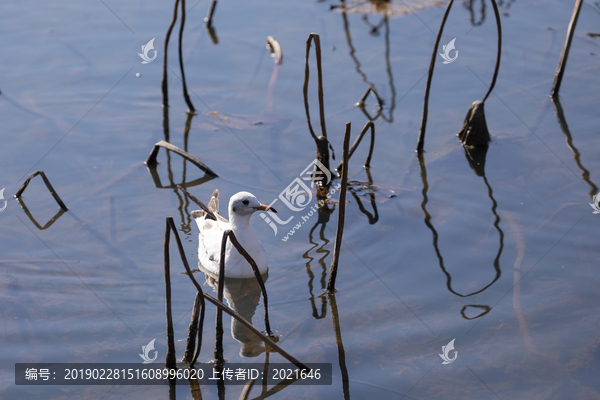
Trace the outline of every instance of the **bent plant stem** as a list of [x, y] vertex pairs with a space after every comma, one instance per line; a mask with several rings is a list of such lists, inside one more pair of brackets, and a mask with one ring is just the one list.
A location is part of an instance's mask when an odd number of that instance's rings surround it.
[[185, 0], [181, 0], [182, 12], [181, 22], [180, 26], [179, 35], [178, 51], [180, 68], [182, 79], [183, 93], [185, 101], [188, 106], [188, 114], [194, 114], [195, 109], [189, 97], [187, 89], [187, 85], [185, 76], [184, 69], [182, 54], [182, 46], [183, 34], [185, 23], [186, 12], [185, 5]]
[[555, 77], [551, 93], [551, 97], [557, 98], [559, 93], [560, 88], [565, 70], [570, 49], [577, 23], [579, 14], [584, 0], [577, 0], [575, 5], [568, 29], [568, 31], [559, 61], [555, 75]]
[[[320, 39], [319, 35], [315, 33], [311, 33], [306, 42], [305, 67], [305, 72], [303, 84], [303, 96], [306, 115], [309, 130], [316, 144], [317, 159], [329, 170], [329, 149], [331, 146], [327, 138], [326, 126], [325, 121], [323, 85], [321, 62], [321, 52]], [[314, 131], [311, 123], [308, 99], [308, 88], [310, 72], [308, 61], [309, 61], [310, 49], [312, 40], [315, 44], [316, 62], [317, 70], [318, 92], [319, 109], [321, 132], [321, 136], [317, 137]]]
[[217, 2], [217, 0], [212, 0], [211, 5], [210, 3], [209, 9], [207, 15], [204, 20], [207, 28], [213, 27], [212, 26], [212, 21], [214, 13], [216, 8]]
[[169, 400], [177, 400], [176, 391], [177, 383], [177, 379], [175, 378], [171, 379], [168, 379], [169, 391]]
[[167, 66], [168, 46], [171, 34], [175, 24], [177, 20], [177, 12], [179, 4], [179, 0], [175, 0], [174, 10], [173, 17], [169, 26], [166, 34], [164, 46], [163, 69], [162, 81], [161, 83], [163, 98], [163, 107], [166, 108], [168, 107], [168, 87]]
[[430, 63], [424, 99], [423, 111], [417, 147], [417, 152], [422, 152], [424, 147], [424, 143], [427, 120], [428, 112], [428, 104], [431, 84], [438, 48], [445, 24], [454, 0], [450, 0], [445, 11], [435, 42]]
[[[257, 281], [261, 289], [263, 297], [264, 305], [264, 315], [265, 331], [268, 337], [272, 337], [273, 335], [271, 330], [270, 325], [268, 314], [268, 298], [265, 285], [259, 270], [255, 262], [247, 252], [241, 245], [237, 239], [235, 235], [232, 230], [227, 230], [224, 235], [224, 237], [227, 235], [234, 246], [238, 251], [246, 260], [251, 266], [255, 275]], [[222, 248], [222, 254], [224, 259], [224, 251]], [[220, 279], [219, 285], [221, 281]]]
[[462, 127], [458, 135], [462, 144], [468, 146], [487, 146], [490, 140], [490, 136], [486, 121], [484, 107], [485, 102], [495, 87], [500, 65], [502, 44], [502, 33], [500, 17], [497, 5], [495, 0], [491, 0], [496, 20], [498, 34], [497, 45], [497, 55], [493, 77], [487, 92], [482, 100], [473, 102], [466, 116]]
[[315, 33], [311, 33], [306, 42], [305, 71], [304, 83], [303, 88], [305, 108], [310, 131], [314, 139], [316, 137], [311, 125], [307, 96], [308, 92], [309, 74], [310, 72], [308, 64], [311, 44], [311, 40], [315, 42], [315, 47], [317, 71], [318, 91], [319, 109], [321, 132], [324, 137], [327, 137], [325, 121], [324, 103], [323, 96], [324, 98], [323, 86], [321, 62], [321, 52], [320, 39], [319, 35]]
[[190, 268], [177, 230], [172, 217], [167, 217], [166, 219], [169, 229], [173, 231], [175, 236], [180, 256], [181, 259], [188, 276], [198, 291], [207, 300], [237, 320], [256, 335], [268, 346], [292, 363], [304, 370], [310, 370], [309, 368], [284, 350], [261, 332], [244, 318], [224, 304], [208, 294], [204, 292], [194, 276]]
[[41, 176], [46, 186], [50, 193], [63, 211], [68, 211], [68, 209], [52, 186], [50, 182], [43, 171], [39, 170], [29, 176], [22, 185], [17, 192], [14, 197], [17, 198], [21, 197], [24, 191], [30, 183], [31, 179], [38, 175]]
[[[196, 294], [193, 308], [191, 321], [188, 330], [188, 338], [184, 357], [182, 361], [190, 366], [194, 365], [200, 353], [202, 341], [202, 334], [205, 311], [205, 304], [203, 296], [197, 292]], [[196, 348], [196, 334], [198, 337], [198, 345]]]
[[334, 249], [327, 287], [327, 291], [331, 293], [335, 292], [335, 284], [337, 273], [340, 252], [342, 244], [342, 240], [345, 216], [345, 204], [348, 173], [349, 145], [351, 130], [351, 122], [346, 122], [343, 150], [343, 165], [341, 173], [341, 187], [339, 196], [338, 215], [338, 222], [336, 234], [336, 239], [334, 245]]
[[192, 400], [202, 400], [202, 395], [201, 390], [198, 379], [196, 379], [196, 377], [192, 378], [191, 375], [188, 379]]
[[213, 220], [217, 220], [217, 218], [213, 212], [202, 202], [199, 200], [180, 185], [177, 185], [177, 188], [181, 191], [196, 204], [202, 208]]
[[[190, 268], [177, 230], [172, 217], [167, 217], [166, 220], [165, 239], [164, 250], [165, 276], [165, 282], [168, 278], [167, 291], [168, 289], [167, 321], [171, 320], [171, 334], [172, 332], [171, 301], [170, 274], [167, 276], [167, 268], [170, 273], [170, 256], [169, 251], [170, 233], [173, 232], [176, 242], [181, 260], [190, 278], [195, 285], [198, 292], [202, 295], [200, 301], [201, 308], [200, 323], [198, 330], [198, 345], [190, 366], [194, 365], [200, 353], [202, 341], [202, 334], [205, 309], [204, 293], [199, 285], [193, 276]], [[172, 357], [175, 361], [175, 351], [174, 344], [173, 342]], [[167, 363], [169, 360], [169, 352], [167, 355]], [[194, 306], [194, 312], [198, 309]], [[168, 329], [168, 340], [169, 338], [169, 327]]]
[[155, 144], [145, 163], [146, 165], [151, 166], [158, 164], [156, 159], [159, 151], [161, 147], [174, 152], [186, 159], [206, 173], [215, 177], [219, 176], [207, 166], [194, 157], [188, 153], [173, 145], [165, 141], [161, 140]]
[[[373, 121], [368, 121], [362, 129], [349, 151], [348, 160], [350, 159], [355, 151], [358, 147], [367, 131], [369, 128], [371, 131], [371, 139], [369, 151], [367, 158], [365, 162], [364, 167], [370, 167], [370, 163], [374, 146], [375, 134], [375, 126]], [[344, 161], [342, 160], [335, 170], [340, 171], [343, 165]]]
[[[224, 380], [222, 379], [218, 379], [217, 382], [217, 396], [218, 400], [225, 400], [225, 387]], [[217, 371], [217, 376], [223, 376], [224, 366], [221, 364], [216, 364], [213, 369]]]
[[498, 36], [497, 45], [497, 55], [493, 77], [488, 91], [482, 100], [483, 104], [491, 93], [495, 85], [499, 70], [500, 65], [502, 42], [502, 33], [500, 17], [498, 7], [495, 0], [491, 0], [496, 20]]
[[[169, 142], [170, 140], [169, 116], [168, 105], [168, 94], [164, 89], [163, 92], [162, 96], [163, 102], [163, 127], [164, 141]], [[167, 78], [166, 75], [166, 64], [163, 71], [163, 80], [165, 83]], [[168, 85], [163, 88], [168, 91]]]
[[169, 252], [170, 236], [170, 230], [172, 229], [169, 217], [166, 222], [164, 245], [164, 273], [165, 285], [166, 307], [167, 331], [167, 340], [168, 348], [165, 362], [167, 367], [172, 368], [176, 368], [176, 360], [172, 314], [171, 303], [171, 292], [170, 269], [170, 256]]
[[[227, 239], [232, 230], [226, 230], [223, 235], [221, 243], [218, 286], [217, 295], [217, 301], [223, 302], [223, 296], [225, 276], [225, 258]], [[223, 339], [222, 310], [217, 307], [216, 314], [216, 340], [214, 356], [215, 364], [221, 364], [224, 362], [223, 355]]]
[[385, 54], [386, 64], [386, 68], [388, 75], [389, 79], [389, 83], [391, 94], [391, 99], [389, 111], [389, 119], [384, 115], [383, 110], [381, 115], [383, 119], [390, 123], [394, 122], [393, 114], [396, 104], [396, 90], [394, 85], [394, 81], [390, 59], [390, 42], [389, 35], [390, 31], [389, 26], [389, 22], [387, 16], [385, 18], [385, 36], [386, 50]]
[[255, 382], [255, 379], [251, 379], [251, 380], [247, 382], [242, 391], [240, 395], [239, 400], [247, 400], [250, 394], [252, 388]]

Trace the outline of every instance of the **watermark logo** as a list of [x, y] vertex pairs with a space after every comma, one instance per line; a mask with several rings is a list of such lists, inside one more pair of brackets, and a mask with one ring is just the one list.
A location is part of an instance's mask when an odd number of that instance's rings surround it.
[[[312, 190], [318, 182], [325, 186], [331, 182], [332, 178], [332, 173], [319, 161], [315, 159], [302, 171], [300, 175], [291, 182], [269, 206], [273, 206], [277, 201], [281, 201], [291, 210], [295, 212], [300, 212], [305, 210], [311, 203], [313, 199], [312, 194]], [[278, 232], [278, 225], [285, 225], [291, 222], [295, 217], [293, 216], [284, 221], [275, 214], [260, 213], [260, 217], [273, 229], [275, 236]], [[281, 240], [285, 241], [316, 211], [314, 205], [308, 214], [301, 217], [302, 221], [295, 225], [293, 230]], [[324, 202], [320, 201], [319, 206], [324, 205]], [[333, 194], [339, 187], [332, 190]]]
[[[143, 59], [142, 64], [147, 64], [153, 61], [157, 56], [157, 51], [155, 50], [154, 49], [153, 45], [155, 38], [153, 38], [146, 44], [141, 46], [142, 52], [137, 54]], [[154, 50], [154, 55], [151, 59], [148, 55], [148, 53], [152, 50]]]
[[589, 203], [592, 208], [594, 209], [593, 214], [599, 214], [600, 212], [600, 191], [599, 193], [593, 196], [593, 202], [595, 203]]
[[[140, 357], [144, 360], [142, 364], [146, 364], [154, 362], [157, 358], [158, 354], [154, 347], [154, 343], [156, 339], [152, 339], [146, 346], [142, 346], [143, 354], [139, 354]], [[154, 351], [154, 358], [150, 358], [149, 352]]]
[[[449, 364], [456, 360], [457, 356], [457, 352], [454, 348], [454, 343], [455, 339], [452, 339], [446, 346], [442, 346], [442, 348], [443, 354], [437, 354], [445, 361], [441, 364]], [[449, 356], [449, 352], [451, 351], [454, 350], [454, 358], [450, 359]]]
[[7, 205], [7, 201], [5, 200], [4, 199], [4, 192], [5, 188], [4, 187], [1, 191], [0, 189], [0, 201], [3, 200], [4, 200], [4, 204], [2, 208], [0, 208], [0, 212], [4, 211], [6, 209]]
[[[456, 38], [452, 39], [447, 45], [443, 45], [443, 53], [439, 53], [440, 56], [445, 60], [442, 64], [447, 64], [451, 63], [457, 59], [458, 55], [458, 50], [456, 50], [455, 49], [454, 45]], [[450, 58], [450, 51], [455, 50], [455, 54], [454, 58]]]

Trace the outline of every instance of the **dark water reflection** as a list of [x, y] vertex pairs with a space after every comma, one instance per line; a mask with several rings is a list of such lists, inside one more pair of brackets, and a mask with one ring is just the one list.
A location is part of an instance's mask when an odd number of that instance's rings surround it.
[[[349, 54], [355, 65], [356, 70], [368, 87], [363, 95], [357, 105], [368, 119], [368, 120], [373, 121], [381, 117], [384, 120], [389, 123], [393, 123], [393, 113], [396, 106], [396, 93], [390, 60], [390, 32], [388, 18], [384, 15], [378, 25], [374, 26], [368, 22], [368, 16], [364, 15], [362, 19], [371, 29], [369, 33], [375, 36], [379, 36], [379, 30], [382, 25], [385, 29], [384, 37], [385, 41], [385, 62], [391, 96], [389, 106], [383, 107], [386, 103], [379, 95], [374, 83], [368, 80], [367, 76], [361, 69], [361, 64], [356, 54], [356, 50], [353, 46], [348, 19], [346, 12], [341, 12], [342, 18], [348, 46], [350, 50]], [[374, 117], [368, 110], [365, 101], [369, 93], [373, 93], [377, 101]], [[389, 109], [387, 117], [384, 113], [385, 108]]]
[[582, 172], [582, 178], [590, 187], [589, 195], [592, 197], [598, 193], [598, 188], [590, 178], [590, 173], [583, 165], [581, 161], [581, 154], [574, 144], [572, 136], [569, 127], [565, 118], [564, 112], [559, 97], [555, 98], [551, 98], [556, 116], [561, 129], [565, 137], [565, 140], [568, 147], [573, 153], [574, 160], [577, 166]]
[[[261, 290], [259, 285], [255, 279], [240, 279], [226, 278], [224, 284], [224, 298], [229, 306], [233, 310], [245, 319], [255, 325], [252, 321], [261, 297]], [[231, 337], [240, 343], [239, 355], [246, 358], [256, 357], [265, 352], [265, 347], [263, 341], [235, 319], [231, 317]], [[217, 293], [218, 280], [206, 274], [206, 282]], [[269, 274], [265, 274], [262, 279], [266, 283]], [[198, 267], [202, 270], [200, 263]]]
[[[493, 285], [501, 277], [500, 258], [504, 245], [504, 233], [499, 225], [500, 221], [500, 217], [497, 212], [497, 203], [493, 196], [493, 191], [487, 180], [484, 173], [482, 174], [484, 182], [488, 190], [488, 195], [492, 202], [492, 213], [495, 218], [493, 225], [497, 230], [499, 234], [499, 247], [493, 262], [493, 266], [495, 271], [495, 275], [492, 281], [481, 289], [468, 294], [461, 294], [456, 292], [452, 287], [452, 277], [445, 267], [443, 257], [438, 246], [439, 235], [431, 222], [431, 216], [426, 208], [428, 200], [427, 194], [429, 189], [429, 185], [427, 181], [427, 172], [423, 154], [418, 155], [421, 172], [421, 178], [423, 182], [423, 201], [421, 205], [423, 211], [425, 215], [425, 224], [431, 231], [433, 235], [433, 244], [440, 267], [447, 278], [446, 285], [450, 292], [460, 297], [469, 297], [481, 293]], [[485, 308], [486, 306], [475, 306]], [[483, 151], [487, 151], [487, 146]]]

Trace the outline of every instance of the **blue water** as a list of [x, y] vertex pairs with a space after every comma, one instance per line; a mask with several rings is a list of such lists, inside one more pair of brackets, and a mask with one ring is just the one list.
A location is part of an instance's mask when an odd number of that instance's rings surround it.
[[[186, 117], [177, 54], [178, 25], [174, 28], [169, 49], [169, 137], [165, 138], [160, 84], [165, 34], [174, 6], [163, 2], [15, 3], [0, 5], [0, 118], [0, 186], [8, 203], [0, 215], [0, 397], [10, 399], [83, 399], [168, 398], [167, 386], [15, 386], [15, 362], [138, 362], [142, 347], [155, 337], [159, 363], [166, 355], [163, 249], [165, 217], [173, 216], [192, 268], [197, 268], [197, 228], [189, 213], [198, 208], [171, 188], [159, 189], [144, 162], [156, 142], [166, 139], [201, 160], [220, 176], [187, 189], [204, 202], [219, 188], [223, 215], [228, 197], [245, 189], [268, 205], [314, 160], [314, 144], [307, 127], [302, 97], [306, 37], [315, 31], [321, 38], [327, 132], [339, 163], [345, 122], [352, 121], [353, 139], [368, 119], [355, 104], [372, 83], [384, 101], [383, 117], [376, 120], [375, 148], [370, 168], [376, 211], [366, 188], [358, 193], [367, 216], [349, 191], [334, 307], [324, 291], [337, 224], [337, 207], [322, 231], [315, 214], [285, 242], [273, 230], [256, 215], [252, 222], [271, 262], [267, 286], [271, 324], [285, 350], [303, 362], [333, 363], [332, 386], [288, 386], [270, 398], [538, 399], [599, 398], [598, 367], [600, 361], [597, 229], [599, 218], [589, 205], [600, 181], [598, 100], [600, 40], [597, 36], [600, 7], [584, 2], [559, 96], [575, 151], [569, 147], [549, 95], [574, 2], [552, 0], [544, 2], [504, 1], [500, 6], [503, 34], [502, 63], [496, 86], [484, 110], [492, 138], [485, 160], [485, 180], [473, 171], [456, 136], [471, 103], [484, 97], [493, 72], [497, 37], [491, 4], [486, 2], [484, 23], [473, 27], [467, 2], [455, 2], [441, 41], [444, 45], [454, 38], [459, 57], [448, 65], [438, 56], [431, 91], [423, 164], [414, 152], [421, 119], [427, 69], [444, 5], [388, 19], [329, 10], [330, 2], [219, 2], [213, 23], [219, 43], [215, 45], [203, 24], [209, 2], [188, 2], [183, 48], [187, 85], [197, 113], [185, 138]], [[173, 313], [177, 357], [182, 358], [195, 291], [171, 243]], [[203, 178], [201, 170], [162, 149], [156, 171], [163, 187]], [[265, 364], [266, 356], [252, 336], [234, 337], [226, 316], [224, 352], [227, 361]], [[60, 210], [38, 176], [33, 179], [22, 198], [32, 220], [12, 196], [30, 173], [43, 169], [69, 210], [42, 229]], [[256, 293], [231, 285], [233, 296], [261, 331], [263, 307]], [[214, 307], [208, 306], [200, 362], [211, 361], [214, 349]], [[351, 160], [349, 172], [352, 181], [370, 181], [362, 165], [368, 151], [368, 135]], [[310, 107], [313, 125], [319, 135], [315, 56], [311, 51]], [[264, 45], [270, 34], [282, 44], [283, 64], [277, 68]], [[157, 59], [141, 65], [141, 46], [153, 38]], [[439, 353], [453, 338], [457, 359], [443, 366]], [[215, 386], [201, 386], [203, 399], [220, 398]], [[238, 399], [242, 386], [226, 386], [225, 398]], [[188, 386], [177, 387], [177, 399], [194, 398]], [[279, 200], [280, 217], [301, 216], [286, 209]], [[249, 397], [256, 398], [263, 389], [258, 381]], [[374, 115], [375, 102], [370, 96], [365, 109]], [[269, 362], [284, 362], [281, 356], [269, 352]], [[477, 21], [481, 17], [480, 3], [473, 6]], [[210, 284], [202, 287], [215, 296]]]

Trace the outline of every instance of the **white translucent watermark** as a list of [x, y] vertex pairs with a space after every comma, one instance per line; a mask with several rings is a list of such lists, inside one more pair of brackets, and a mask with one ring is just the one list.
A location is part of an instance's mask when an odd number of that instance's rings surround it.
[[[152, 339], [146, 346], [142, 346], [142, 349], [143, 353], [138, 355], [143, 359], [143, 364], [146, 364], [154, 362], [157, 358], [158, 357], [158, 353], [155, 349], [154, 347], [154, 343], [156, 339]], [[150, 352], [154, 350], [154, 357], [150, 359]]]
[[[154, 38], [144, 45], [141, 46], [142, 52], [137, 54], [143, 59], [142, 64], [147, 64], [153, 61], [157, 56], [157, 51], [155, 50], [154, 49], [153, 45], [155, 38]], [[151, 50], [154, 50], [154, 55], [151, 59], [148, 54]]]
[[[456, 360], [458, 351], [454, 350], [454, 343], [455, 339], [452, 339], [446, 346], [442, 346], [442, 348], [443, 354], [437, 354], [445, 361], [441, 364], [449, 364]], [[454, 351], [454, 358], [449, 358], [449, 354], [453, 349]]]
[[[443, 64], [447, 64], [451, 63], [457, 59], [458, 55], [458, 50], [456, 50], [454, 45], [456, 38], [452, 39], [447, 45], [443, 45], [443, 53], [439, 53], [440, 56], [444, 59]], [[455, 49], [455, 54], [454, 58], [450, 58], [450, 51], [451, 51]]]
[[599, 214], [600, 212], [600, 191], [599, 193], [593, 196], [593, 203], [589, 203], [592, 208], [594, 209], [593, 214]]
[[[5, 188], [2, 188], [0, 191], [0, 201], [3, 201], [3, 205], [1, 209], [0, 207], [0, 212], [4, 211], [6, 209], [7, 205], [7, 201], [5, 200], [4, 199], [4, 192]], [[1, 202], [0, 204], [2, 204]]]
[[[324, 186], [328, 185], [332, 179], [332, 173], [319, 161], [315, 159], [302, 172], [299, 177], [295, 178], [280, 194], [280, 195], [268, 205], [272, 206], [279, 200], [295, 213], [304, 212], [313, 200], [312, 190], [317, 182]], [[308, 211], [298, 219], [294, 225], [289, 225], [292, 229], [280, 240], [287, 241], [291, 235], [313, 216], [319, 207], [325, 204], [325, 200], [319, 200], [318, 204], [310, 207]], [[273, 230], [276, 237], [279, 231], [278, 226], [283, 226], [291, 223], [297, 216], [292, 216], [286, 220], [282, 220], [275, 214], [271, 214], [261, 213], [260, 216]], [[326, 198], [329, 198], [339, 189], [340, 185], [330, 190]]]

